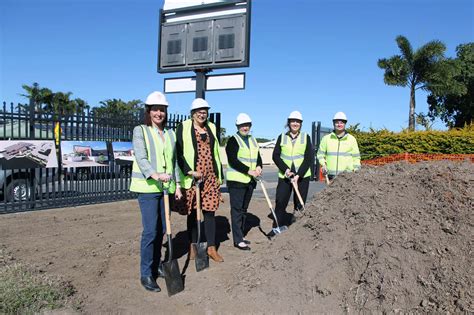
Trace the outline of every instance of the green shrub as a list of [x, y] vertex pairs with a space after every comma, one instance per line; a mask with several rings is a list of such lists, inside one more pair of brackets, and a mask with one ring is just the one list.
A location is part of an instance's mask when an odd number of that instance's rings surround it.
[[376, 131], [364, 132], [356, 130], [351, 130], [351, 134], [355, 136], [358, 142], [362, 159], [372, 159], [398, 153], [415, 153], [438, 154], [474, 154], [474, 124], [460, 129], [454, 129], [447, 131], [419, 131], [411, 132], [405, 131], [398, 133], [391, 132], [385, 129]]

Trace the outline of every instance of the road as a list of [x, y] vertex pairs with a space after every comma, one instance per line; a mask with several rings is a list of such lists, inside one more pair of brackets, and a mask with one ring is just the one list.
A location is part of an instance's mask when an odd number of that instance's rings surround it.
[[[278, 170], [276, 166], [272, 165], [264, 165], [263, 170], [263, 179], [270, 198], [273, 203], [275, 199], [276, 189], [278, 181]], [[311, 180], [309, 188], [308, 196], [307, 200], [311, 200], [314, 195], [323, 189], [326, 185], [322, 182], [318, 182], [312, 181]], [[254, 198], [265, 198], [259, 184], [254, 192]], [[226, 191], [226, 189], [223, 190]]]

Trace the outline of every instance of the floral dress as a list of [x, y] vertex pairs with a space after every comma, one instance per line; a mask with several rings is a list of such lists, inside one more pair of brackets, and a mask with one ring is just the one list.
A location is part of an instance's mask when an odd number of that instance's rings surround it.
[[[196, 171], [200, 172], [203, 176], [202, 179], [203, 181], [200, 186], [201, 192], [201, 209], [208, 211], [215, 211], [218, 209], [221, 198], [220, 185], [217, 177], [214, 171], [209, 134], [208, 132], [201, 134], [195, 129], [194, 130], [196, 138], [198, 151], [197, 154], [197, 164]], [[182, 199], [175, 203], [176, 205], [176, 210], [182, 214], [190, 214], [193, 209], [196, 209], [196, 188], [194, 184], [190, 189], [187, 189], [183, 195]]]

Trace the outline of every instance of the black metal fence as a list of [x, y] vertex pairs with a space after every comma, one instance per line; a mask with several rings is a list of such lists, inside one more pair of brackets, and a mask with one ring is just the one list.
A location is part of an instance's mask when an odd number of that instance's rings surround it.
[[320, 166], [318, 161], [316, 157], [316, 154], [320, 144], [322, 138], [326, 135], [331, 133], [333, 129], [331, 128], [326, 127], [322, 127], [320, 121], [316, 122], [312, 122], [312, 134], [311, 138], [314, 150], [313, 155], [313, 179], [317, 181], [319, 180], [320, 168]]
[[[44, 112], [36, 108], [33, 102], [28, 105], [10, 103], [8, 107], [5, 101], [0, 111], [0, 140], [54, 140], [56, 147], [56, 153], [58, 160], [58, 167], [50, 168], [23, 168], [7, 169], [0, 165], [0, 213], [6, 213], [91, 204], [135, 198], [135, 194], [129, 191], [131, 171], [131, 164], [118, 163], [114, 158], [111, 148], [111, 142], [132, 142], [133, 128], [143, 122], [144, 112], [116, 115], [100, 115], [88, 109], [72, 114], [67, 114]], [[80, 167], [62, 167], [61, 141], [105, 141], [108, 149], [107, 162], [102, 166]], [[188, 118], [188, 115], [169, 114], [168, 119], [168, 127], [174, 129], [182, 121]], [[220, 130], [220, 113], [210, 113], [210, 120], [216, 124], [217, 130]]]

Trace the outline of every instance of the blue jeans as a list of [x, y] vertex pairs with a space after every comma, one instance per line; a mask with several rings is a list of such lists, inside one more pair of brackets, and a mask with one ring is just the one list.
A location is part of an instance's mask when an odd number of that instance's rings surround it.
[[143, 229], [141, 238], [140, 257], [140, 269], [141, 277], [155, 276], [160, 262], [163, 237], [166, 227], [165, 222], [163, 193], [140, 193], [138, 196], [138, 200], [141, 212]]

